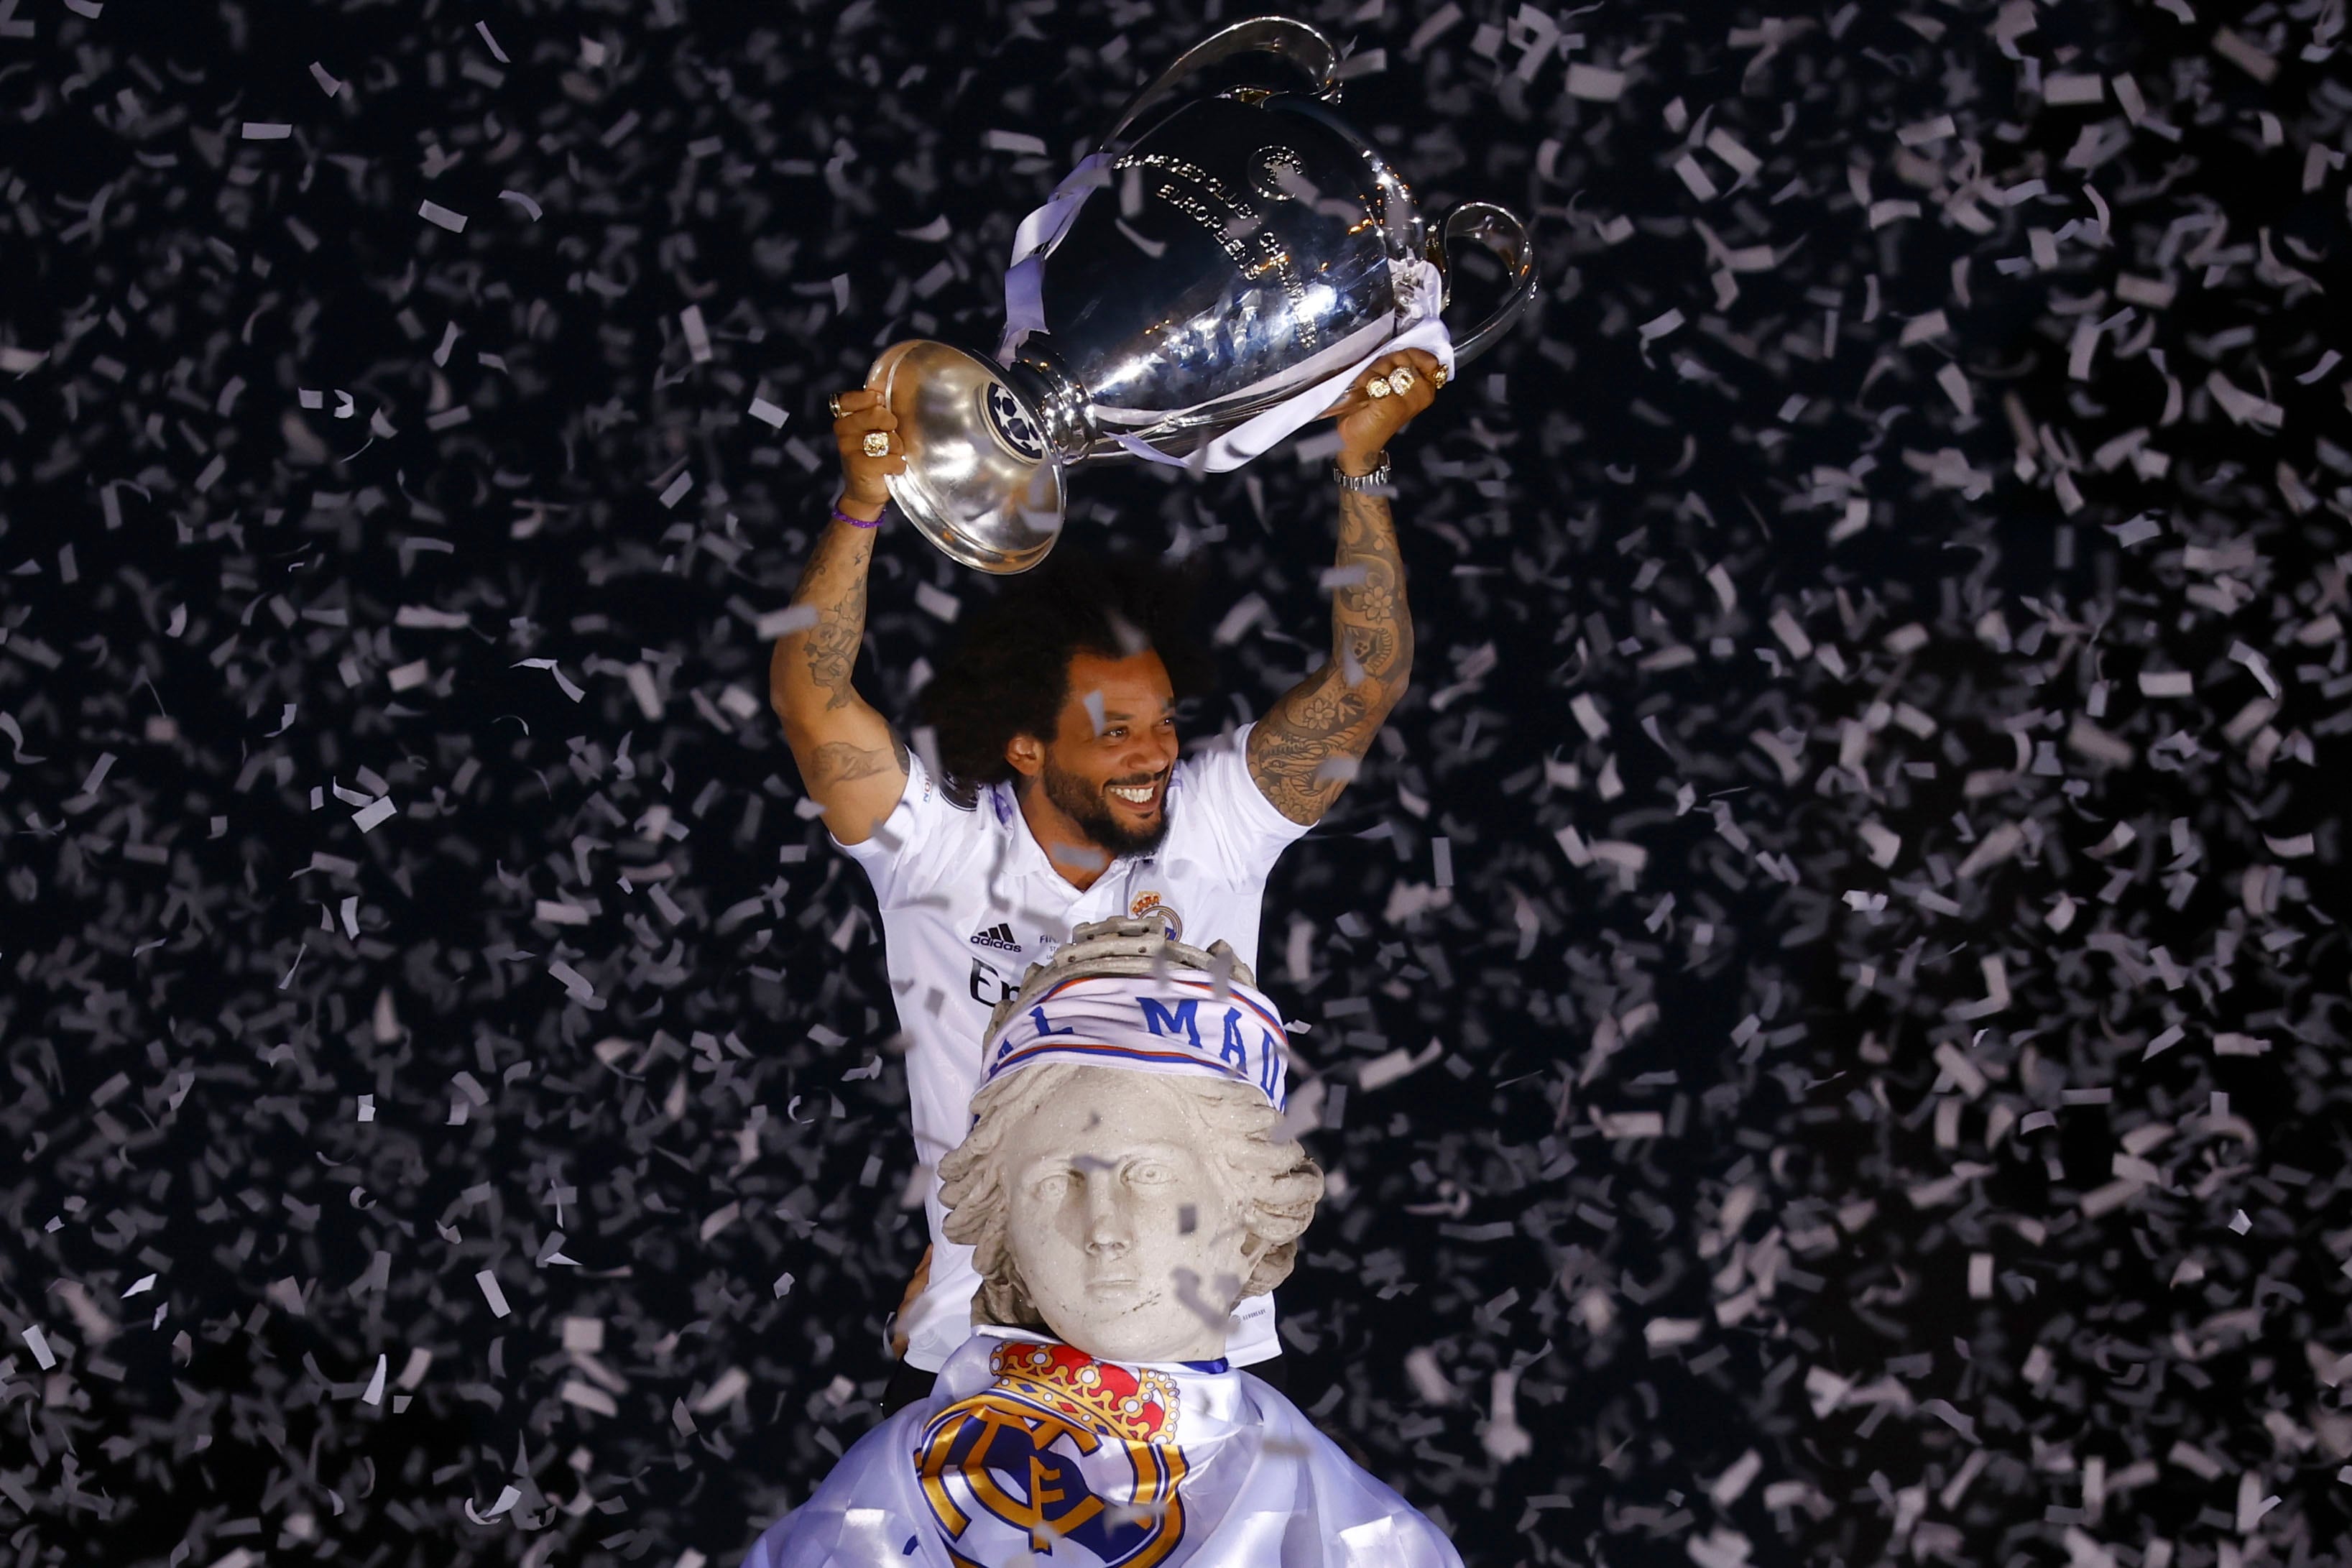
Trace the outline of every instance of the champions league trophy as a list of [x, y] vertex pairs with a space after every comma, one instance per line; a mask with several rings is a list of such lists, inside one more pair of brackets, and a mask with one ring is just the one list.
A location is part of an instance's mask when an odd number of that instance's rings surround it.
[[[1199, 44], [1130, 101], [1103, 142], [1017, 229], [1006, 283], [1007, 327], [995, 361], [928, 339], [897, 342], [877, 358], [867, 378], [897, 416], [907, 468], [887, 480], [892, 497], [927, 537], [952, 558], [986, 573], [1018, 573], [1037, 564], [1053, 546], [1065, 515], [1065, 468], [1121, 456], [1221, 472], [1242, 465], [1337, 405], [1362, 368], [1383, 353], [1423, 347], [1456, 364], [1484, 352], [1521, 313], [1537, 289], [1533, 247], [1523, 224], [1498, 205], [1465, 202], [1432, 228], [1407, 187], [1367, 141], [1336, 114], [1338, 51], [1317, 28], [1285, 17], [1262, 17], [1232, 25]], [[1486, 321], [1455, 341], [1439, 318], [1451, 295], [1452, 256], [1466, 242], [1486, 247], [1505, 262], [1506, 295]]]

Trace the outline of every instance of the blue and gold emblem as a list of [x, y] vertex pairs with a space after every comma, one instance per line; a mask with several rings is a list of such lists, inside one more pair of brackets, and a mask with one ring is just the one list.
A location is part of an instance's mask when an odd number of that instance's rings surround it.
[[924, 1495], [956, 1561], [984, 1565], [1075, 1545], [1107, 1568], [1153, 1568], [1181, 1542], [1185, 1526], [1181, 1488], [1188, 1465], [1176, 1441], [1180, 1399], [1172, 1379], [1098, 1362], [1070, 1346], [1009, 1342], [992, 1352], [992, 1386], [943, 1409], [924, 1430], [915, 1455]]
[[1028, 462], [1040, 462], [1046, 456], [1044, 437], [1012, 391], [1000, 382], [991, 382], [984, 392], [983, 405], [991, 430], [1008, 451]]

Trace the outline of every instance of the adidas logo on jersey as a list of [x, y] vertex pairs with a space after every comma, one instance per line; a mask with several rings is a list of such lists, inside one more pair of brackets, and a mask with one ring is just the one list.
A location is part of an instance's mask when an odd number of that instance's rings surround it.
[[1001, 923], [973, 933], [969, 940], [972, 944], [1009, 952], [1018, 952], [1022, 946], [1014, 937], [1008, 924]]

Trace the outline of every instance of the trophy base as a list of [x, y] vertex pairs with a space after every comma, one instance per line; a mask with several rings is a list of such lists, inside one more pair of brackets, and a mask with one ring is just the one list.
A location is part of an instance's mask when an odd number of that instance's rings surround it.
[[892, 498], [926, 537], [950, 558], [977, 570], [998, 574], [1018, 574], [1040, 563], [1059, 536], [1065, 506], [1060, 460], [1050, 447], [1038, 412], [993, 362], [943, 342], [911, 339], [890, 346], [875, 361], [867, 379], [897, 417], [907, 468], [887, 481]]

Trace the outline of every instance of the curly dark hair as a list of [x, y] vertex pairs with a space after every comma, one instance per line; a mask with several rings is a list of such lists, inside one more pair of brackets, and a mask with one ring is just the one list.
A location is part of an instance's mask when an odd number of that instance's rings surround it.
[[1082, 653], [1114, 659], [1156, 650], [1167, 669], [1177, 700], [1207, 693], [1214, 682], [1212, 658], [1189, 628], [1197, 578], [1161, 561], [1127, 554], [1100, 555], [1064, 541], [1038, 568], [1013, 578], [967, 621], [954, 650], [915, 701], [919, 721], [932, 730], [946, 796], [960, 806], [972, 808], [982, 787], [1017, 776], [1004, 754], [1008, 742], [1023, 733], [1050, 742], [1069, 693], [1068, 668], [1073, 657]]

